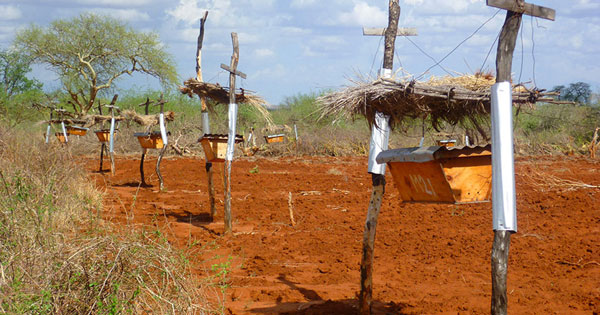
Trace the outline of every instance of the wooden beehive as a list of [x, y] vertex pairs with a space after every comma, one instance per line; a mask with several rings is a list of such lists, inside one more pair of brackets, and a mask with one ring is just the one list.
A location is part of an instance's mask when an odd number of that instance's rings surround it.
[[[201, 144], [205, 153], [206, 161], [209, 162], [222, 162], [225, 160], [227, 149], [228, 135], [220, 134], [206, 134], [198, 140]], [[235, 143], [239, 143], [243, 141], [243, 137], [240, 135], [236, 135], [235, 139]]]
[[66, 143], [66, 139], [64, 133], [62, 132], [56, 132], [55, 135], [61, 144], [62, 143]]
[[80, 127], [76, 126], [66, 126], [66, 130], [68, 135], [72, 135], [85, 136], [89, 128]]
[[277, 135], [272, 135], [264, 136], [265, 139], [267, 143], [274, 143], [283, 142], [284, 140], [284, 134], [275, 134]]
[[457, 141], [455, 140], [438, 140], [436, 141], [438, 146], [451, 147], [455, 147]]
[[387, 163], [395, 185], [399, 189], [401, 201], [409, 202], [464, 203], [490, 201], [492, 188], [491, 145], [486, 146], [466, 147], [452, 147], [438, 146], [396, 149], [381, 152], [377, 158], [377, 163]]
[[[95, 133], [97, 137], [100, 142], [109, 142], [110, 140], [110, 130], [106, 129], [101, 129], [103, 130], [99, 130], [95, 131]], [[116, 131], [117, 131], [116, 129], [114, 135], [116, 139]]]
[[138, 140], [142, 148], [149, 149], [161, 149], [165, 146], [164, 145], [160, 132], [156, 131], [157, 132], [153, 132], [135, 133], [134, 135]]

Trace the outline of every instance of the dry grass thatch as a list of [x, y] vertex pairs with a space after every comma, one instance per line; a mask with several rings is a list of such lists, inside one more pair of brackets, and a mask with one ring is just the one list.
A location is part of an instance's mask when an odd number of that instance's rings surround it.
[[[200, 97], [205, 97], [213, 100], [215, 104], [206, 103], [210, 110], [212, 110], [211, 106], [215, 106], [218, 104], [229, 104], [229, 89], [216, 84], [198, 81], [198, 80], [192, 78], [185, 81], [183, 86], [178, 89], [183, 93], [191, 97], [196, 94]], [[241, 88], [241, 93], [236, 93], [236, 103], [249, 105], [255, 108], [263, 117], [269, 126], [274, 124], [270, 114], [266, 108], [267, 102], [259, 96], [248, 93]]]
[[[59, 123], [63, 122], [70, 125], [80, 125], [86, 127], [90, 127], [99, 124], [110, 122], [112, 116], [108, 115], [85, 115], [85, 116], [78, 118], [55, 119], [50, 121], [43, 121], [38, 124]], [[135, 122], [137, 124], [148, 128], [159, 124], [159, 114], [147, 115], [143, 115], [138, 113], [133, 110], [123, 110], [119, 116], [115, 116], [115, 121]], [[164, 114], [165, 121], [169, 122], [175, 120], [175, 113], [172, 111], [166, 111]]]
[[[401, 124], [407, 119], [428, 118], [435, 129], [439, 131], [442, 123], [446, 122], [452, 125], [461, 124], [470, 125], [483, 134], [483, 129], [480, 125], [489, 123], [490, 103], [490, 87], [495, 83], [494, 76], [483, 74], [454, 77], [433, 77], [428, 81], [424, 82], [408, 81], [396, 81], [392, 79], [380, 79], [370, 82], [363, 80], [355, 81], [355, 86], [350, 86], [342, 90], [319, 97], [317, 101], [321, 112], [321, 117], [330, 116], [349, 117], [355, 115], [364, 115], [370, 124], [374, 123], [375, 112], [380, 112], [390, 117], [390, 126], [394, 128]], [[530, 105], [538, 101], [541, 94], [536, 91], [530, 92], [526, 89], [520, 88], [513, 91], [513, 102]]]

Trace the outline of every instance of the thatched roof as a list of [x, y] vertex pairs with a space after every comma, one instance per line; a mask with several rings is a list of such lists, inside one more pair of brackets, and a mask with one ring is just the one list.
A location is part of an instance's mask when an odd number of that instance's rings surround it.
[[[486, 124], [489, 120], [490, 106], [490, 87], [496, 82], [491, 75], [465, 75], [467, 76], [432, 78], [426, 82], [406, 81], [398, 81], [391, 79], [378, 79], [371, 82], [359, 81], [345, 89], [321, 96], [317, 100], [322, 117], [327, 116], [343, 117], [348, 118], [355, 115], [365, 116], [370, 125], [374, 123], [375, 112], [380, 112], [390, 117], [390, 126], [393, 128], [404, 123], [407, 119], [428, 118], [435, 129], [438, 131], [444, 121], [452, 125], [461, 124], [468, 124], [482, 132], [481, 124]], [[531, 105], [537, 101], [550, 99], [541, 99], [542, 94], [535, 90], [531, 92], [520, 87], [513, 90], [513, 103]]]
[[[115, 117], [115, 121], [135, 122], [137, 124], [148, 128], [159, 124], [159, 114], [147, 115], [139, 114], [133, 110], [125, 110], [121, 112], [121, 114]], [[85, 127], [89, 127], [111, 121], [111, 115], [86, 115], [78, 118], [55, 119], [48, 121], [44, 121], [39, 123], [59, 123], [63, 122], [70, 125], [80, 125]], [[174, 120], [175, 116], [175, 113], [171, 111], [164, 112], [165, 121], [169, 122]]]
[[[205, 97], [214, 101], [214, 104], [206, 103], [210, 110], [214, 109], [210, 107], [220, 104], [229, 104], [229, 88], [216, 84], [198, 81], [192, 77], [184, 82], [184, 86], [182, 86], [178, 89], [184, 94], [186, 94], [190, 97], [197, 95], [200, 97]], [[266, 121], [268, 125], [273, 125], [273, 121], [270, 114], [266, 108], [267, 102], [259, 96], [252, 94], [240, 88], [241, 93], [236, 93], [236, 104], [247, 104], [257, 109]]]

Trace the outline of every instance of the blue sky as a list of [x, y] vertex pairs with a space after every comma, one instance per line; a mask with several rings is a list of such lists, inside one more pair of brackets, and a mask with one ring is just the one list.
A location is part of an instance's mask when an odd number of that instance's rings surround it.
[[[18, 29], [33, 23], [43, 26], [58, 18], [68, 19], [84, 12], [106, 14], [126, 21], [138, 30], [156, 32], [174, 57], [182, 81], [195, 75], [195, 54], [199, 20], [205, 10], [209, 11], [203, 49], [203, 71], [205, 80], [227, 85], [228, 73], [219, 68], [221, 63], [229, 64], [232, 51], [230, 32], [238, 33], [240, 48], [239, 70], [248, 74], [247, 80], [238, 79], [238, 86], [254, 91], [275, 106], [293, 95], [340, 88], [359, 76], [373, 76], [381, 66], [383, 43], [380, 37], [366, 37], [362, 35], [362, 27], [386, 27], [388, 0], [288, 0], [40, 0], [0, 0], [0, 47], [8, 48]], [[472, 73], [481, 68], [494, 71], [496, 46], [492, 46], [504, 20], [505, 12], [485, 5], [485, 0], [401, 0], [400, 27], [417, 27], [419, 36], [409, 38], [397, 37], [394, 70], [426, 80], [429, 75]], [[600, 0], [548, 1], [528, 0], [533, 3], [555, 9], [557, 13], [555, 22], [525, 17], [514, 55], [513, 78], [524, 82], [531, 81], [541, 88], [581, 81], [589, 83], [596, 93], [600, 88]], [[136, 76], [119, 82], [122, 87], [158, 88], [157, 79]], [[33, 74], [47, 86], [59, 86], [53, 73], [36, 66]], [[488, 20], [487, 24], [443, 61], [440, 67], [429, 68], [446, 55]]]

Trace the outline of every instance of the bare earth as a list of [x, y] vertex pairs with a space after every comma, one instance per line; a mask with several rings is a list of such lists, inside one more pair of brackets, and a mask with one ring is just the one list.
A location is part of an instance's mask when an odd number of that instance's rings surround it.
[[[154, 172], [156, 157], [148, 159], [145, 168], [152, 187], [139, 187], [139, 156], [116, 159], [116, 175], [97, 172], [98, 160], [88, 160], [87, 168], [100, 189], [106, 189], [104, 217], [115, 222], [155, 225], [164, 229], [177, 246], [196, 245], [207, 267], [222, 262], [231, 261], [230, 285], [227, 289], [226, 312], [234, 314], [356, 314], [360, 274], [359, 270], [364, 223], [371, 190], [371, 178], [366, 172], [367, 162], [365, 157], [242, 158], [233, 162], [232, 191], [233, 235], [223, 235], [223, 165], [215, 164], [215, 179], [218, 213], [214, 221], [210, 222], [206, 174], [203, 160], [198, 158], [165, 158], [161, 165], [166, 191], [158, 193], [158, 180]], [[508, 294], [510, 314], [600, 314], [600, 187], [600, 162], [583, 158], [567, 157], [536, 157], [517, 160], [516, 168], [518, 219], [519, 232], [512, 236], [509, 265]], [[377, 228], [374, 275], [374, 314], [489, 314], [491, 289], [490, 254], [493, 239], [491, 203], [461, 205], [400, 203], [397, 190], [389, 177]], [[296, 226], [289, 220], [290, 194]]]

